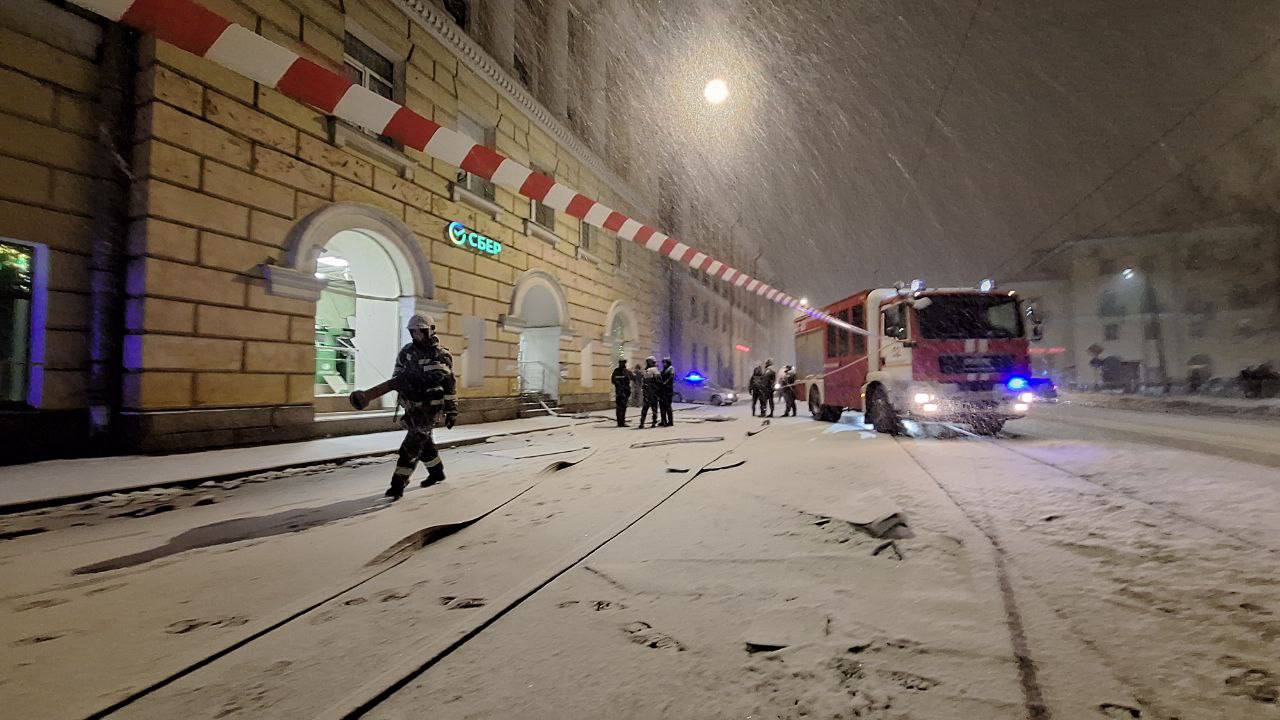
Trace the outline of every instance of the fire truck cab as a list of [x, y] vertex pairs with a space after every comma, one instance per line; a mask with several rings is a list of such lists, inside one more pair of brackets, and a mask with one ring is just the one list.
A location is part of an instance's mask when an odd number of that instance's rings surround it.
[[1038, 336], [1039, 327], [1033, 323], [1029, 333], [1017, 293], [997, 291], [989, 280], [979, 288], [927, 288], [917, 280], [910, 287], [868, 289], [820, 310], [863, 331], [865, 335], [808, 316], [796, 319], [797, 398], [806, 400], [814, 419], [836, 421], [844, 409], [860, 410], [877, 432], [898, 433], [904, 419], [966, 423], [978, 434], [997, 434], [1006, 421], [1025, 416], [1036, 397], [1030, 386], [1029, 335]]

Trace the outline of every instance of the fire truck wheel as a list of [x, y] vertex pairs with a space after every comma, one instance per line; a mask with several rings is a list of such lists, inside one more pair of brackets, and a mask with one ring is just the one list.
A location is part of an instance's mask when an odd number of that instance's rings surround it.
[[871, 422], [876, 432], [891, 435], [899, 434], [900, 424], [886, 392], [882, 387], [876, 387], [872, 392], [870, 406], [872, 416]]

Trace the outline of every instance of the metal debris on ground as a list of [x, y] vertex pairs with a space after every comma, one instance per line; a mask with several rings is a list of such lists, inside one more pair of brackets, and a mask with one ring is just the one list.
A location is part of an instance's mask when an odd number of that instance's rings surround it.
[[558, 460], [549, 464], [543, 469], [542, 473], [548, 473], [557, 472], [575, 466], [594, 454], [595, 450], [590, 450], [580, 456], [574, 458]]
[[703, 472], [710, 472], [736, 468], [746, 464], [746, 459], [739, 459], [735, 461], [727, 461], [727, 458], [721, 458], [722, 464], [718, 464], [713, 466], [708, 466], [703, 468]]
[[636, 449], [661, 446], [676, 444], [722, 442], [725, 438], [717, 436], [679, 438], [635, 443], [631, 444], [629, 448]]
[[525, 459], [541, 457], [590, 449], [590, 446], [584, 445], [558, 446], [535, 445], [526, 447], [503, 450], [494, 450], [485, 452], [484, 455], [514, 459]]
[[872, 555], [874, 557], [879, 555], [887, 550], [891, 550], [896, 557], [900, 561], [904, 559], [904, 556], [893, 540], [889, 540], [880, 544], [873, 550]]
[[799, 644], [819, 641], [830, 635], [830, 618], [823, 608], [811, 606], [797, 606], [774, 609], [761, 614], [753, 620], [744, 637], [747, 652], [764, 652], [777, 650]]

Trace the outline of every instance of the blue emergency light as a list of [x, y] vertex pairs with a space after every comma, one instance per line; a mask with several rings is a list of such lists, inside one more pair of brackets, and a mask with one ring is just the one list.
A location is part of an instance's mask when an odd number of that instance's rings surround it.
[[696, 384], [701, 382], [705, 380], [706, 378], [695, 371], [691, 371], [684, 378], [687, 382]]
[[1009, 379], [1006, 384], [1008, 389], [1014, 391], [1019, 391], [1028, 388], [1028, 380], [1025, 378], [1016, 376]]

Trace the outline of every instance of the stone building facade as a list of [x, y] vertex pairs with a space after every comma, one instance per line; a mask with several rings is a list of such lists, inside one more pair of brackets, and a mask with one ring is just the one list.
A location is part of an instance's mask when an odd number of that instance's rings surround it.
[[[52, 0], [25, 0], [0, 6], [0, 248], [6, 268], [5, 394], [0, 419], [14, 460], [104, 448], [155, 451], [204, 448], [390, 429], [392, 408], [344, 413], [342, 395], [386, 379], [408, 315], [430, 313], [457, 360], [464, 422], [516, 417], [520, 391], [536, 392], [569, 409], [607, 405], [612, 359], [668, 352], [669, 305], [672, 265], [661, 257], [431, 158], [367, 134], [205, 60]], [[637, 218], [655, 217], [657, 175], [626, 128], [626, 83], [639, 80], [621, 69], [618, 48], [597, 31], [627, 11], [623, 3], [368, 0], [201, 0], [208, 8], [433, 119]]]
[[1216, 377], [1227, 382], [1243, 369], [1263, 363], [1280, 364], [1280, 236], [1273, 224], [1245, 219], [1230, 219], [1204, 227], [1124, 237], [1091, 238], [1073, 242], [1043, 264], [1040, 276], [1007, 285], [1035, 304], [1045, 319], [1045, 340], [1033, 347], [1033, 364], [1040, 373], [1055, 376], [1059, 381], [1090, 386], [1100, 381], [1099, 371], [1089, 364], [1098, 348], [1098, 358], [1113, 357], [1136, 368], [1135, 384], [1161, 387], [1168, 381], [1175, 389], [1186, 385], [1194, 373], [1204, 382]]

